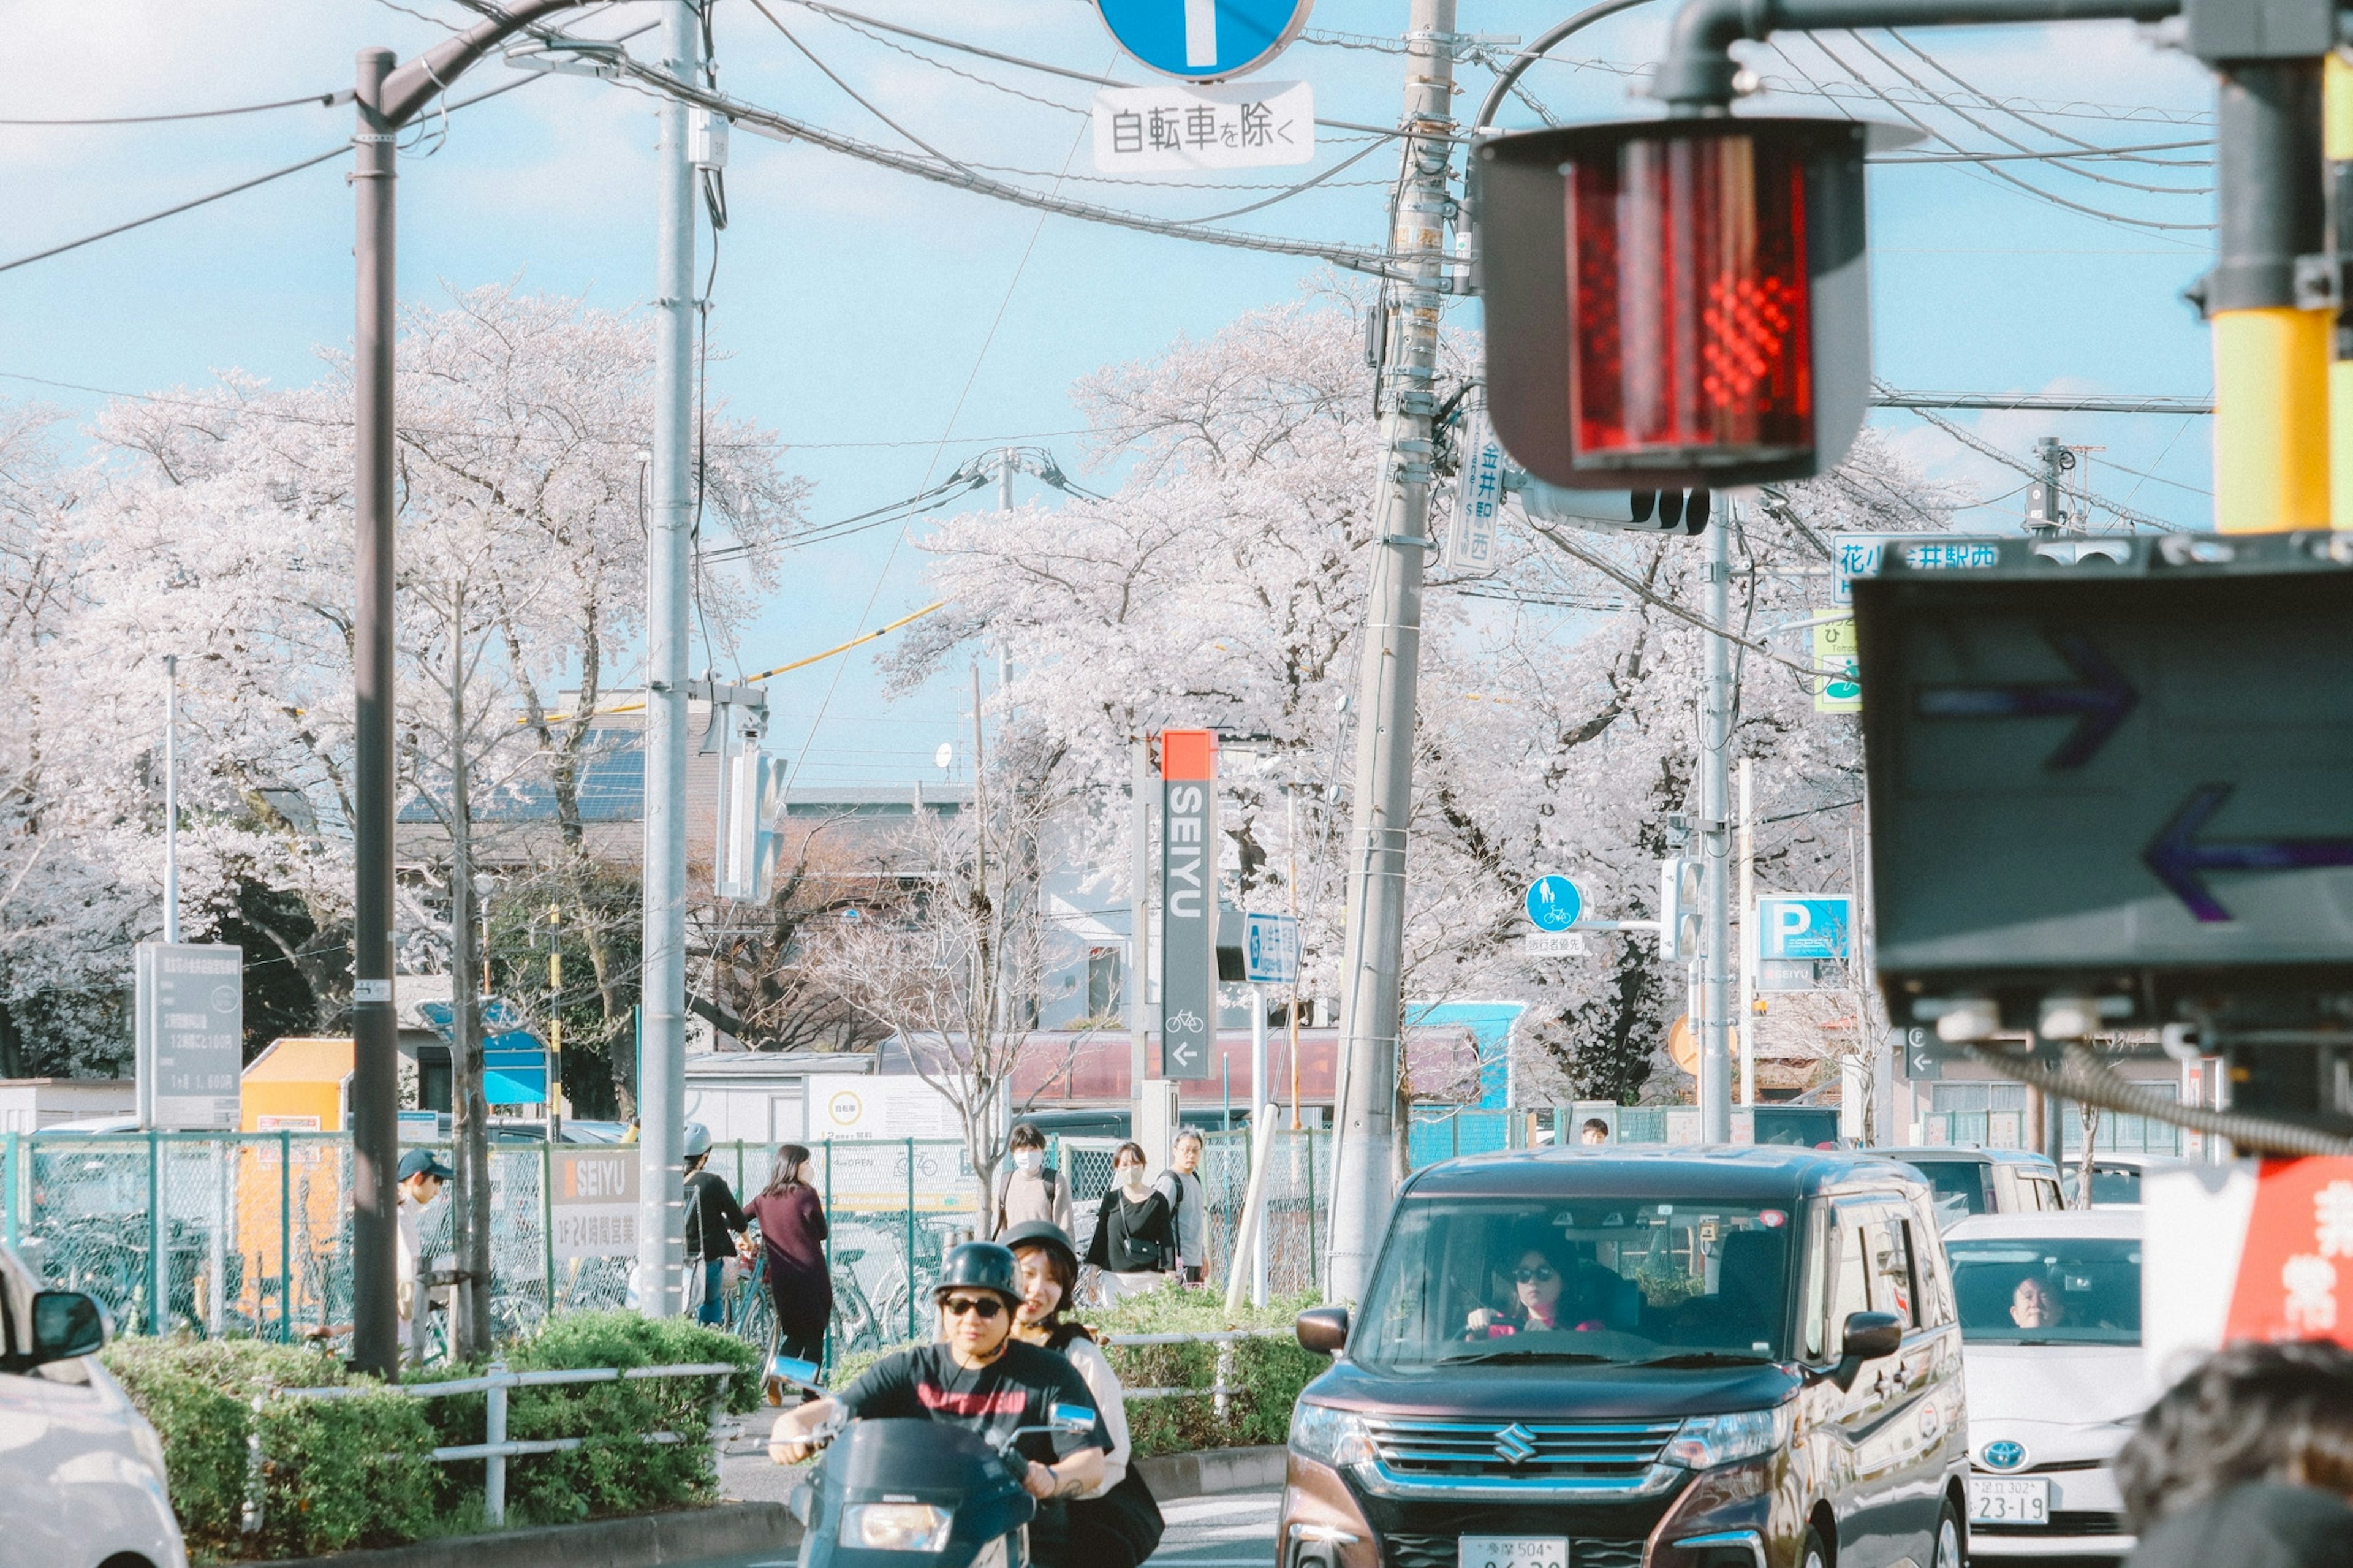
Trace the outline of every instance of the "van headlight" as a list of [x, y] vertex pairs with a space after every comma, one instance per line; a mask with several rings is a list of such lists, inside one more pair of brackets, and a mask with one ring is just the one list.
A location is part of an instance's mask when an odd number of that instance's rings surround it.
[[1787, 1402], [1771, 1408], [1688, 1418], [1662, 1451], [1661, 1460], [1697, 1471], [1762, 1457], [1786, 1446], [1791, 1437], [1794, 1402]]
[[838, 1544], [852, 1549], [935, 1553], [945, 1548], [953, 1520], [953, 1510], [922, 1503], [882, 1502], [849, 1505], [844, 1510], [838, 1533]]
[[1367, 1429], [1358, 1415], [1342, 1409], [1303, 1402], [1295, 1406], [1289, 1434], [1289, 1447], [1303, 1457], [1340, 1468], [1373, 1460], [1376, 1456]]

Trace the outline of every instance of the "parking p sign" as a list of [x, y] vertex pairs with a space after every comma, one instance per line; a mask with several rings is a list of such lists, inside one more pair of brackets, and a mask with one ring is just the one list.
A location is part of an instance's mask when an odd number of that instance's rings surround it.
[[1840, 976], [1823, 976], [1819, 966], [1846, 960], [1851, 948], [1852, 900], [1848, 895], [1763, 895], [1757, 899], [1755, 926], [1757, 990], [1767, 992], [1808, 991], [1841, 984]]

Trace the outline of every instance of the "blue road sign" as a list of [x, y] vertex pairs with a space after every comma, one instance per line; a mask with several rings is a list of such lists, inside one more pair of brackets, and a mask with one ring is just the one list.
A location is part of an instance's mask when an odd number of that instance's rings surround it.
[[1246, 980], [1252, 984], [1288, 984], [1297, 980], [1299, 953], [1297, 920], [1288, 915], [1251, 912], [1245, 915], [1244, 950]]
[[1580, 916], [1582, 904], [1580, 890], [1568, 878], [1556, 874], [1547, 874], [1538, 879], [1528, 888], [1523, 903], [1528, 918], [1540, 931], [1561, 931], [1569, 929]]
[[1204, 82], [1223, 80], [1255, 70], [1270, 61], [1298, 35], [1307, 20], [1314, 0], [1098, 0], [1099, 14], [1121, 47], [1150, 69], [1182, 79]]
[[1828, 896], [1760, 896], [1757, 901], [1759, 957], [1768, 963], [1778, 962], [1827, 962], [1845, 959], [1849, 954], [1852, 901], [1847, 895]]

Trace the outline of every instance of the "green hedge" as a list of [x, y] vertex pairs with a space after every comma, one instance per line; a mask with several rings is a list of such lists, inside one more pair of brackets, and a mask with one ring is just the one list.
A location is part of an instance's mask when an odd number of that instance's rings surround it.
[[[357, 1547], [391, 1545], [481, 1529], [482, 1463], [432, 1465], [422, 1457], [434, 1447], [481, 1442], [486, 1402], [480, 1394], [426, 1399], [350, 1374], [325, 1352], [255, 1342], [127, 1339], [109, 1347], [103, 1359], [163, 1437], [170, 1498], [193, 1554], [216, 1559], [297, 1557]], [[510, 1460], [508, 1523], [521, 1526], [646, 1511], [708, 1500], [715, 1490], [711, 1447], [705, 1440], [712, 1379], [665, 1379], [518, 1389], [509, 1394], [510, 1437], [579, 1436], [590, 1439], [579, 1451]], [[512, 1371], [724, 1362], [741, 1369], [727, 1384], [729, 1407], [744, 1412], [757, 1405], [756, 1352], [731, 1336], [688, 1323], [617, 1311], [567, 1315], [503, 1352]], [[263, 1399], [259, 1415], [263, 1527], [254, 1535], [242, 1531], [256, 1396], [269, 1388], [366, 1386], [372, 1393], [332, 1399]], [[412, 1375], [411, 1383], [473, 1376], [480, 1368], [450, 1366]], [[638, 1437], [660, 1430], [686, 1436], [676, 1445], [645, 1445]]]
[[[1126, 1410], [1134, 1450], [1140, 1458], [1219, 1447], [1281, 1444], [1286, 1439], [1291, 1412], [1305, 1384], [1329, 1366], [1329, 1357], [1303, 1350], [1288, 1331], [1297, 1312], [1321, 1301], [1313, 1294], [1272, 1302], [1263, 1310], [1225, 1314], [1221, 1292], [1169, 1286], [1129, 1300], [1110, 1310], [1082, 1314], [1082, 1321], [1100, 1336], [1272, 1328], [1284, 1331], [1235, 1342], [1231, 1395], [1225, 1416], [1219, 1417], [1212, 1396], [1219, 1346], [1213, 1343], [1112, 1348], [1109, 1355], [1124, 1388], [1198, 1388], [1199, 1394], [1127, 1402]], [[886, 1352], [868, 1352], [842, 1358], [832, 1375], [831, 1387], [842, 1388]]]

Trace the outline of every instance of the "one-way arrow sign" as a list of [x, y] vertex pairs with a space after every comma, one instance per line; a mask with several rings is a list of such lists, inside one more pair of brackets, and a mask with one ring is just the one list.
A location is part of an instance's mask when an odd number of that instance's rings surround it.
[[2073, 633], [2045, 631], [2044, 637], [2081, 679], [2079, 683], [2038, 683], [1981, 686], [1945, 685], [1922, 687], [1915, 695], [1915, 711], [1924, 719], [2020, 719], [2077, 715], [2079, 721], [2065, 741], [2043, 763], [2047, 770], [2063, 771], [2081, 767], [2095, 754], [2136, 707], [2139, 696], [2124, 676], [2087, 638]]
[[2208, 887], [2201, 873], [2221, 870], [2295, 870], [2353, 866], [2353, 838], [2198, 839], [2199, 831], [2218, 813], [2232, 793], [2231, 784], [2208, 784], [2196, 789], [2145, 850], [2143, 859], [2150, 870], [2187, 906], [2200, 922], [2227, 922], [2234, 918]]

